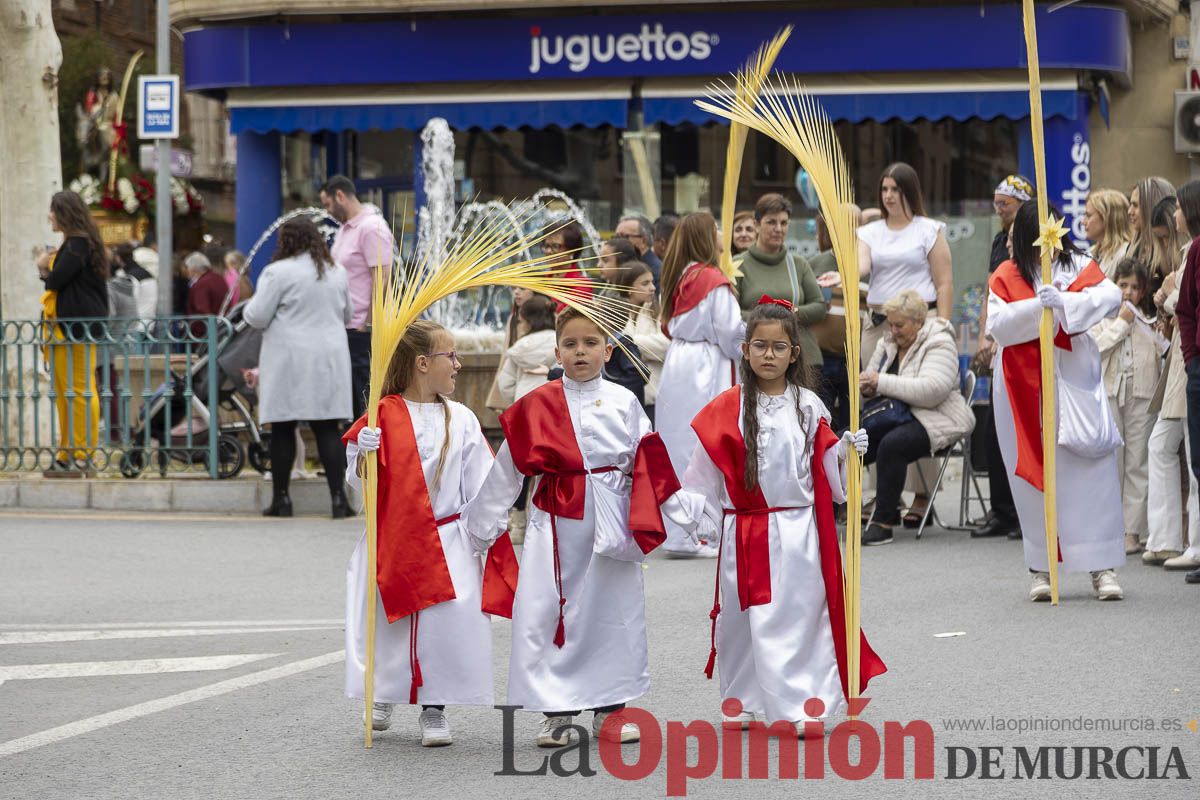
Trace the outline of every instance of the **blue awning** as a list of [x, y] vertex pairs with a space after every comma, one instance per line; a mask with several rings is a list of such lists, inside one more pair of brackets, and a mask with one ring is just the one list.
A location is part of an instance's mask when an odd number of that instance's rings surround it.
[[236, 134], [246, 131], [265, 132], [368, 130], [422, 129], [431, 118], [440, 117], [446, 119], [451, 128], [463, 130], [475, 127], [489, 129], [530, 127], [538, 129], [553, 126], [565, 128], [580, 125], [587, 127], [610, 125], [623, 128], [627, 121], [627, 101], [623, 99], [578, 99], [531, 100], [480, 102], [432, 102], [343, 105], [289, 105], [231, 106], [231, 133]]
[[[833, 121], [861, 122], [866, 120], [885, 121], [895, 119], [910, 121], [919, 119], [936, 120], [950, 118], [960, 121], [975, 118], [986, 120], [998, 118], [1021, 119], [1030, 116], [1028, 91], [1016, 90], [998, 91], [966, 91], [833, 94], [817, 95], [818, 99]], [[647, 124], [662, 122], [672, 124], [687, 122], [699, 124], [721, 120], [697, 107], [691, 97], [644, 97], [643, 102], [644, 119]], [[1079, 113], [1078, 92], [1074, 90], [1051, 90], [1042, 92], [1043, 113], [1045, 118], [1060, 117], [1074, 121]]]

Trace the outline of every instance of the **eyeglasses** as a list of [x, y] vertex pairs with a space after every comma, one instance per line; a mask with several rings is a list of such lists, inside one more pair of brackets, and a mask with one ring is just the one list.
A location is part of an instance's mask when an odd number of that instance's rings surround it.
[[542, 243], [542, 248], [543, 252], [550, 253], [562, 252], [566, 249], [565, 245], [561, 243], [547, 241]]
[[461, 363], [461, 362], [456, 351], [450, 351], [446, 352], [436, 352], [428, 354], [429, 359], [440, 356], [444, 356], [450, 359], [454, 363]]
[[784, 342], [767, 342], [763, 340], [754, 340], [748, 343], [748, 349], [751, 354], [757, 357], [764, 357], [769, 350], [775, 357], [782, 358], [790, 354], [797, 345], [790, 345]]

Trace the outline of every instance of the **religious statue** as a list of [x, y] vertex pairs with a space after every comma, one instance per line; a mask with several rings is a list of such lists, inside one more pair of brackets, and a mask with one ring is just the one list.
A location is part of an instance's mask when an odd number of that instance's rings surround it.
[[76, 104], [77, 127], [76, 137], [81, 149], [80, 172], [95, 175], [102, 183], [107, 180], [112, 149], [117, 140], [120, 120], [120, 95], [114, 85], [113, 72], [107, 67], [101, 67], [92, 86], [87, 91], [82, 102]]

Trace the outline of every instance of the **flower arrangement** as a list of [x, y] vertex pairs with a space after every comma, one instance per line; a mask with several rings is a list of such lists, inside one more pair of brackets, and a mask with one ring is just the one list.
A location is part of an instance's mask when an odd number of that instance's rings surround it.
[[[89, 207], [132, 216], [152, 216], [155, 212], [155, 187], [153, 181], [137, 170], [124, 170], [116, 180], [112, 191], [91, 174], [85, 173], [70, 182], [68, 189], [78, 194]], [[171, 208], [175, 217], [200, 216], [205, 208], [202, 195], [190, 182], [173, 176], [170, 183]]]

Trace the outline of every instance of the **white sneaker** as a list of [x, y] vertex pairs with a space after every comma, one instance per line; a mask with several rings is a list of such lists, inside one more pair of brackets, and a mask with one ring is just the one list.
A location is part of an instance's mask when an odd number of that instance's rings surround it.
[[419, 719], [421, 734], [421, 744], [425, 747], [437, 747], [451, 745], [453, 741], [451, 735], [447, 719], [444, 710], [436, 708], [424, 708], [421, 713]]
[[[798, 739], [806, 739], [806, 730], [805, 725], [810, 721], [801, 720], [794, 722]], [[811, 720], [820, 724], [820, 730], [819, 737], [824, 737], [826, 733], [825, 725], [823, 720]]]
[[562, 747], [572, 744], [576, 737], [576, 732], [573, 727], [573, 716], [557, 716], [555, 717], [544, 717], [536, 741], [537, 746], [545, 748]]
[[373, 703], [372, 710], [372, 729], [376, 731], [383, 731], [390, 729], [390, 722], [393, 710], [393, 704], [389, 703]]
[[639, 741], [640, 735], [640, 729], [632, 723], [625, 723], [621, 725], [618, 732], [614, 733], [611, 729], [602, 733], [602, 725], [609, 716], [614, 713], [620, 716], [620, 711], [614, 712], [606, 712], [596, 711], [593, 717], [592, 730], [594, 735], [609, 741], [624, 743], [630, 743]]
[[1110, 569], [1092, 573], [1092, 577], [1093, 587], [1097, 594], [1098, 599], [1103, 600], [1119, 600], [1123, 599], [1123, 593], [1115, 577], [1115, 572]]
[[1042, 602], [1051, 600], [1051, 586], [1049, 577], [1049, 573], [1041, 572], [1035, 572], [1032, 579], [1032, 583], [1029, 595], [1032, 602]]
[[1162, 565], [1165, 570], [1173, 571], [1182, 570], [1192, 570], [1200, 567], [1200, 560], [1185, 553], [1183, 554], [1166, 560]]
[[728, 724], [738, 724], [742, 730], [748, 730], [750, 723], [755, 722], [755, 716], [753, 712], [745, 711], [736, 716], [729, 716], [722, 714], [722, 722]]

